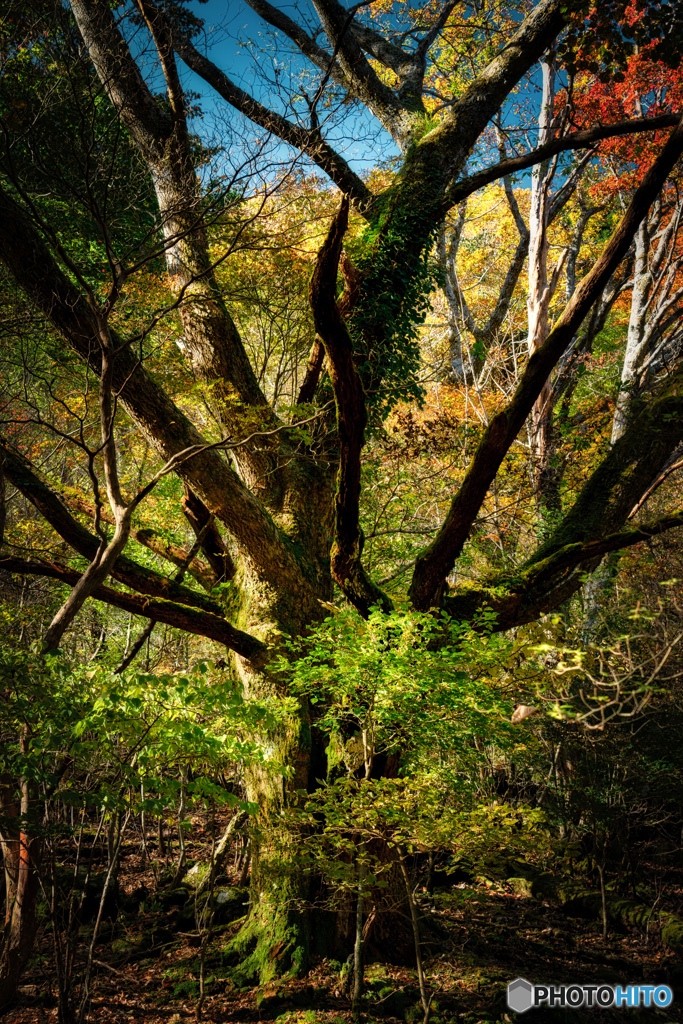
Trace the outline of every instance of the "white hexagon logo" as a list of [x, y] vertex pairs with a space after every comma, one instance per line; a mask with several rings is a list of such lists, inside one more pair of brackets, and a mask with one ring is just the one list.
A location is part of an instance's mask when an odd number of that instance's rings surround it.
[[522, 978], [518, 978], [508, 984], [507, 995], [507, 1003], [509, 1008], [517, 1013], [523, 1013], [530, 1009], [533, 1005], [533, 985]]

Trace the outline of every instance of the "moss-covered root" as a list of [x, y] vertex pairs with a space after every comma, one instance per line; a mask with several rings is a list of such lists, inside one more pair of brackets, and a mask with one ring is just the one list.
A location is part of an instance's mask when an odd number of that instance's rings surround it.
[[[561, 903], [565, 912], [571, 916], [592, 918], [602, 915], [602, 901], [600, 893], [580, 889], [573, 883], [564, 882], [551, 875], [519, 870], [522, 877], [507, 878], [518, 893], [535, 897], [556, 900]], [[683, 953], [683, 918], [665, 911], [658, 911], [649, 906], [624, 898], [608, 894], [607, 901], [607, 915], [612, 921], [649, 930], [659, 930], [662, 943], [678, 954]]]
[[[683, 953], [683, 919], [672, 913], [654, 910], [650, 907], [627, 899], [610, 896], [607, 900], [607, 911], [610, 918], [625, 925], [631, 925], [644, 929], [659, 930], [662, 943], [677, 953]], [[578, 916], [598, 916], [601, 912], [601, 896], [595, 892], [575, 896], [564, 904], [564, 908], [568, 913]]]
[[683, 953], [683, 920], [675, 915], [671, 914], [663, 914], [661, 922], [661, 937], [663, 944], [680, 954]]
[[236, 965], [231, 971], [232, 980], [239, 986], [257, 984], [264, 987], [275, 980], [284, 980], [303, 975], [308, 968], [309, 953], [308, 930], [303, 915], [299, 912], [287, 907], [270, 906], [266, 915], [264, 905], [260, 904], [230, 943], [228, 951], [237, 961]]

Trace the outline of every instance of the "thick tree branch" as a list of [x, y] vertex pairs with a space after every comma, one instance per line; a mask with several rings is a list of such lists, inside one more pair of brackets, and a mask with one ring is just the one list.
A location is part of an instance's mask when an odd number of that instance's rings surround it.
[[362, 48], [385, 67], [390, 69], [400, 76], [410, 72], [414, 64], [414, 56], [388, 40], [380, 33], [370, 27], [354, 21], [351, 26], [351, 31]]
[[507, 43], [454, 103], [447, 117], [419, 141], [407, 157], [398, 194], [405, 193], [407, 199], [414, 183], [419, 183], [423, 191], [426, 181], [430, 187], [422, 199], [434, 204], [434, 220], [439, 222], [454, 203], [446, 194], [459, 175], [472, 147], [486, 126], [500, 109], [511, 90], [552, 43], [564, 26], [563, 0], [540, 0]]
[[447, 0], [429, 28], [418, 44], [416, 55], [418, 58], [424, 60], [429, 50], [444, 27], [450, 15], [457, 5], [460, 0]]
[[428, 30], [424, 34], [412, 56], [411, 65], [399, 75], [399, 87], [396, 94], [407, 108], [426, 114], [423, 99], [424, 80], [427, 64], [427, 55], [432, 45], [445, 25], [458, 0], [448, 0], [444, 5]]
[[442, 606], [454, 620], [474, 620], [484, 606], [496, 612], [494, 621], [487, 620], [487, 627], [500, 632], [532, 622], [556, 609], [580, 590], [585, 585], [585, 573], [595, 569], [604, 555], [643, 542], [668, 531], [683, 526], [683, 511], [662, 517], [631, 530], [609, 534], [600, 540], [584, 543], [578, 542], [559, 548], [542, 561], [515, 575], [497, 576], [479, 585], [445, 597]]
[[[347, 320], [353, 310], [359, 294], [362, 282], [362, 277], [352, 263], [346, 252], [342, 248], [339, 265], [344, 281], [344, 290], [337, 303], [339, 314], [343, 320]], [[324, 344], [317, 336], [310, 351], [305, 375], [297, 399], [297, 404], [312, 403], [323, 367], [325, 352]]]
[[[147, 527], [131, 528], [130, 538], [159, 557], [179, 568], [185, 565], [188, 553], [186, 549], [167, 540], [157, 530]], [[186, 570], [209, 593], [218, 581], [216, 576], [207, 565], [194, 558]], [[97, 510], [93, 504], [76, 493], [62, 493], [63, 500], [68, 507], [85, 515], [94, 521], [97, 515]], [[113, 519], [103, 510], [99, 510], [100, 522], [111, 523]]]
[[[334, 49], [331, 56], [316, 44], [298, 24], [271, 4], [260, 0], [246, 0], [252, 8], [270, 24], [284, 32], [312, 62], [355, 97], [365, 103], [396, 141], [405, 148], [418, 122], [414, 116], [426, 114], [422, 99], [422, 88], [428, 51], [456, 5], [456, 0], [447, 0], [414, 51], [409, 53], [388, 40], [373, 28], [356, 22], [354, 16], [359, 5], [346, 8], [336, 0], [317, 0], [314, 5], [326, 34]], [[399, 76], [399, 85], [396, 91], [385, 85], [367, 60], [363, 50]]]
[[[93, 590], [91, 597], [130, 613], [152, 619], [178, 629], [211, 639], [234, 651], [255, 668], [263, 667], [267, 659], [267, 647], [256, 638], [235, 628], [218, 615], [176, 602], [123, 593], [102, 585]], [[15, 575], [34, 575], [51, 578], [73, 587], [81, 577], [81, 573], [54, 562], [7, 557], [0, 557], [0, 569]]]
[[[184, 331], [184, 350], [199, 378], [213, 385], [213, 399], [224, 426], [237, 436], [252, 432], [255, 420], [275, 424], [276, 418], [259, 385], [236, 326], [227, 309], [215, 279], [203, 223], [203, 205], [185, 113], [185, 102], [177, 75], [170, 27], [151, 0], [139, 0], [161, 59], [166, 81], [171, 117], [154, 111], [159, 105], [143, 82], [140, 90], [136, 89], [140, 73], [106, 0], [75, 0], [70, 4], [80, 32], [105, 91], [144, 158], [156, 192], [166, 244], [166, 259], [171, 285], [179, 295], [178, 308]], [[253, 483], [260, 482], [263, 491], [279, 491], [275, 453], [245, 447], [235, 456], [246, 479]]]
[[333, 48], [333, 55], [320, 48], [299, 25], [276, 7], [265, 0], [247, 0], [249, 6], [267, 22], [287, 35], [307, 58], [356, 98], [365, 103], [392, 136], [400, 142], [404, 140], [407, 125], [404, 108], [390, 88], [381, 81], [367, 60], [359, 43], [352, 31], [353, 10], [349, 11], [333, 0], [318, 0], [314, 5], [326, 34]]
[[675, 528], [683, 526], [683, 511], [667, 515], [646, 523], [637, 525], [632, 529], [609, 534], [598, 540], [568, 544], [558, 549], [541, 561], [535, 562], [526, 577], [531, 591], [547, 583], [552, 583], [554, 588], [561, 582], [563, 574], [581, 564], [602, 557], [606, 554], [632, 546]]
[[117, 27], [109, 7], [98, 0], [72, 0], [70, 6], [87, 46], [97, 74], [121, 119], [148, 161], [158, 162], [163, 159], [164, 147], [173, 134], [174, 124], [173, 118], [164, 112], [149, 89]]
[[640, 407], [622, 434], [589, 478], [573, 505], [548, 541], [532, 556], [527, 565], [532, 566], [549, 558], [557, 550], [576, 544], [587, 545], [621, 529], [638, 500], [654, 483], [683, 438], [683, 366], [679, 366], [670, 376], [661, 394], [646, 404], [637, 403]]
[[680, 122], [680, 114], [660, 114], [652, 117], [633, 119], [613, 124], [602, 125], [570, 134], [553, 140], [525, 154], [504, 160], [482, 171], [459, 180], [447, 189], [445, 197], [445, 212], [478, 190], [501, 178], [529, 168], [565, 151], [586, 149], [605, 139], [675, 127]]
[[[114, 386], [125, 408], [164, 462], [183, 450], [196, 446], [201, 450], [178, 466], [176, 471], [202, 499], [208, 508], [224, 523], [251, 565], [262, 577], [280, 585], [294, 585], [300, 578], [301, 568], [291, 547], [261, 503], [242, 483], [236, 474], [217, 451], [206, 449], [206, 442], [191, 422], [152, 379], [129, 348], [121, 342], [114, 368]], [[0, 259], [38, 309], [67, 341], [71, 347], [99, 377], [100, 355], [96, 340], [96, 326], [87, 303], [55, 262], [51, 253], [15, 200], [0, 188]]]
[[317, 333], [325, 348], [330, 379], [335, 395], [339, 440], [339, 466], [335, 499], [335, 536], [331, 553], [331, 568], [333, 577], [346, 596], [365, 617], [373, 605], [380, 605], [388, 610], [392, 603], [367, 576], [361, 562], [363, 539], [359, 524], [359, 504], [361, 484], [361, 452], [365, 441], [364, 432], [367, 419], [364, 390], [353, 358], [352, 344], [335, 299], [337, 272], [343, 240], [348, 224], [349, 200], [344, 198], [339, 212], [332, 222], [325, 242], [320, 250], [310, 285], [310, 299]]
[[573, 507], [550, 539], [519, 569], [493, 577], [482, 584], [445, 597], [442, 605], [454, 619], [476, 616], [477, 611], [486, 605], [496, 612], [494, 628], [500, 631], [533, 621], [556, 608], [582, 588], [586, 571], [593, 571], [605, 554], [622, 549], [683, 525], [683, 512], [676, 512], [625, 531], [622, 527], [629, 516], [629, 509], [637, 495], [649, 492], [650, 481], [658, 482], [660, 468], [667, 465], [670, 451], [676, 451], [683, 433], [683, 371], [683, 367], [673, 374], [664, 393], [642, 409], [587, 482]]
[[[101, 546], [101, 540], [75, 520], [57, 494], [49, 488], [47, 484], [38, 477], [26, 459], [2, 442], [0, 447], [4, 460], [4, 471], [7, 479], [25, 496], [42, 516], [75, 553], [92, 562]], [[152, 570], [139, 566], [134, 560], [119, 554], [110, 574], [126, 586], [143, 594], [168, 599], [175, 600], [213, 614], [222, 614], [220, 606], [208, 597], [176, 584]]]
[[311, 347], [307, 364], [306, 372], [297, 397], [297, 404], [301, 405], [313, 402], [323, 365], [325, 354], [324, 346], [317, 336]]
[[581, 283], [545, 343], [530, 358], [513, 399], [507, 407], [493, 417], [439, 533], [433, 542], [418, 559], [411, 587], [411, 598], [416, 608], [425, 609], [438, 602], [445, 581], [461, 551], [476, 516], [503, 459], [524, 423], [553, 368], [570, 342], [584, 318], [627, 252], [637, 229], [683, 151], [683, 121], [681, 121], [644, 177], [618, 227], [593, 268]]
[[362, 49], [350, 29], [353, 14], [335, 0], [311, 0], [325, 32], [336, 52], [339, 64], [346, 77], [350, 91], [367, 106], [396, 141], [405, 147], [411, 131], [415, 126], [414, 119], [390, 88], [383, 83], [366, 58]]
[[[372, 210], [379, 229], [374, 247], [378, 255], [377, 267], [367, 270], [364, 290], [370, 297], [375, 291], [382, 292], [387, 310], [382, 323], [376, 323], [370, 316], [367, 328], [359, 328], [368, 334], [368, 348], [376, 347], [376, 339], [369, 336], [374, 332], [382, 334], [384, 323], [399, 315], [406, 292], [406, 282], [424, 274], [425, 255], [432, 245], [434, 230], [448, 212], [449, 204], [445, 200], [446, 191], [461, 172], [476, 141], [522, 76], [550, 45], [563, 26], [562, 0], [540, 0], [507, 44], [463, 93], [444, 120], [410, 147], [401, 170], [384, 193], [377, 198]], [[386, 268], [401, 268], [393, 278]]]
[[186, 487], [182, 503], [183, 513], [190, 524], [211, 567], [216, 577], [216, 582], [225, 582], [234, 578], [236, 570], [232, 557], [222, 538], [212, 515], [202, 500], [191, 489]]

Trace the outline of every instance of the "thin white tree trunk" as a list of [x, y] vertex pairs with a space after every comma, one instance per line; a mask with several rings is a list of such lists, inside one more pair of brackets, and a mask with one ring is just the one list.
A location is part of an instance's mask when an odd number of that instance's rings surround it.
[[[548, 315], [550, 303], [559, 272], [558, 266], [551, 282], [548, 275], [548, 228], [550, 208], [549, 191], [554, 175], [555, 165], [536, 164], [533, 169], [530, 198], [528, 276], [528, 324], [527, 345], [529, 357], [542, 347], [548, 337]], [[531, 454], [536, 487], [541, 501], [542, 481], [550, 443], [550, 380], [547, 380], [532, 410], [530, 429]], [[539, 119], [538, 146], [551, 141], [555, 131], [553, 118], [555, 94], [555, 77], [554, 58], [550, 54], [541, 62], [542, 74], [542, 93]]]
[[652, 285], [652, 275], [648, 265], [649, 235], [647, 222], [645, 218], [637, 231], [635, 240], [636, 252], [633, 287], [626, 347], [620, 385], [612, 427], [611, 444], [615, 443], [625, 431], [636, 384], [638, 370], [644, 355], [644, 342], [648, 311], [648, 301]]
[[[548, 261], [548, 238], [547, 231], [549, 206], [548, 194], [555, 168], [548, 169], [544, 164], [536, 164], [532, 172], [532, 183], [530, 195], [528, 277], [528, 349], [530, 356], [542, 345], [548, 334], [548, 320], [549, 294], [547, 265]], [[554, 131], [553, 124], [553, 107], [555, 95], [555, 73], [552, 58], [542, 60], [542, 94], [539, 118], [538, 145], [544, 145], [552, 139]]]

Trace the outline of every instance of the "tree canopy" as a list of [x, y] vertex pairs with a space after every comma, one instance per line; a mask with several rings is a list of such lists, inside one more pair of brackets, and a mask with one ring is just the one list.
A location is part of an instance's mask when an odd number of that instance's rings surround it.
[[[2, 22], [0, 205], [3, 391], [0, 447], [4, 490], [0, 566], [11, 589], [36, 576], [64, 585], [49, 592], [48, 613], [31, 634], [47, 654], [64, 646], [92, 599], [148, 623], [122, 656], [123, 670], [160, 623], [222, 646], [246, 697], [299, 696], [269, 729], [282, 772], [247, 771], [247, 794], [265, 827], [314, 788], [329, 742], [306, 692], [297, 691], [279, 660], [288, 643], [309, 635], [343, 601], [367, 622], [405, 612], [415, 616], [430, 650], [453, 647], [461, 623], [485, 636], [527, 625], [570, 601], [605, 557], [683, 525], [683, 510], [675, 503], [648, 516], [646, 501], [678, 466], [683, 429], [680, 311], [680, 162], [683, 149], [680, 67], [683, 15], [676, 3], [545, 0], [535, 3], [341, 3], [331, 0], [288, 6], [245, 0], [268, 42], [254, 49], [251, 93], [230, 72], [196, 8], [178, 0], [6, 2]], [[245, 939], [276, 948], [273, 970], [301, 963], [309, 925], [293, 908], [302, 879], [274, 870], [280, 846], [265, 838], [253, 848], [254, 901]], [[623, 313], [627, 322], [611, 428], [584, 460], [585, 374]], [[396, 518], [383, 528], [393, 447], [407, 455], [420, 423], [415, 462], [440, 479], [429, 517]], [[419, 408], [439, 386], [451, 390], [454, 411], [428, 422]], [[516, 488], [530, 504], [521, 516], [497, 512]], [[376, 545], [384, 529], [398, 539], [385, 566]], [[358, 141], [376, 166], [365, 174], [350, 154]], [[435, 485], [424, 482], [407, 499], [415, 509]], [[459, 452], [455, 470], [444, 465], [449, 446]], [[498, 234], [495, 256], [486, 245], [486, 230]], [[438, 359], [427, 337], [441, 330]]]

